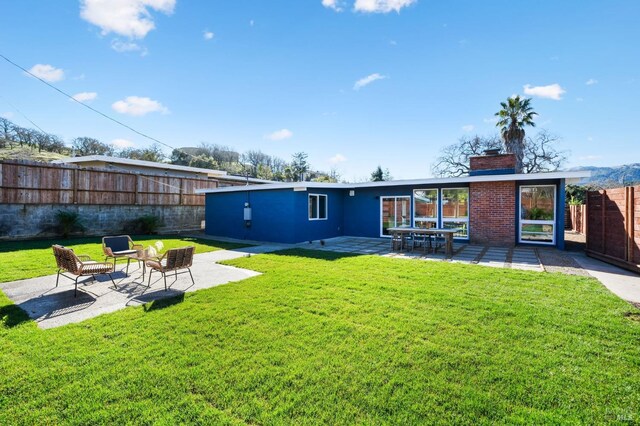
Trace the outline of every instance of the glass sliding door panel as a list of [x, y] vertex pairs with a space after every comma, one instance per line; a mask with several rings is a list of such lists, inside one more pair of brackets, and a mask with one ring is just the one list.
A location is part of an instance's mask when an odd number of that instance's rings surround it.
[[381, 198], [381, 236], [386, 236], [390, 235], [388, 229], [393, 227], [406, 226], [410, 226], [411, 221], [410, 217], [411, 208], [410, 204], [411, 198], [410, 196], [386, 196]]
[[556, 185], [531, 185], [531, 186], [520, 186], [520, 216], [519, 239], [520, 242], [543, 244], [555, 244], [556, 195]]
[[469, 226], [469, 188], [448, 188], [442, 190], [442, 226], [449, 229], [456, 228], [460, 228], [460, 231], [454, 234], [454, 237], [469, 239], [469, 234], [468, 230]]

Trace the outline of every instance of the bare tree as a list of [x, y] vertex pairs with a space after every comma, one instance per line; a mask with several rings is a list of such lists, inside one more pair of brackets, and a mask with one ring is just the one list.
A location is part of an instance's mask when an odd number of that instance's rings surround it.
[[122, 158], [127, 158], [131, 159], [148, 161], [155, 162], [162, 162], [166, 157], [161, 147], [157, 143], [150, 146], [151, 147], [140, 149], [128, 148], [120, 152], [119, 156]]
[[533, 138], [527, 138], [524, 145], [523, 172], [528, 173], [545, 172], [558, 170], [567, 160], [567, 151], [558, 151], [553, 145], [559, 141], [559, 137], [551, 134], [547, 131], [543, 129]]
[[437, 176], [448, 176], [455, 177], [468, 174], [470, 170], [469, 165], [469, 157], [482, 155], [486, 149], [502, 149], [502, 142], [497, 136], [483, 137], [477, 135], [473, 137], [463, 137], [459, 139], [458, 143], [450, 145], [442, 149], [440, 157], [437, 158], [436, 162], [432, 167], [432, 172]]
[[14, 137], [14, 129], [15, 125], [9, 120], [0, 116], [0, 147], [4, 147], [8, 145], [11, 149], [13, 147]]
[[[432, 167], [432, 172], [437, 176], [444, 176], [455, 177], [468, 174], [470, 170], [469, 163], [469, 157], [483, 155], [485, 150], [494, 149], [503, 149], [502, 142], [498, 136], [482, 137], [476, 135], [472, 138], [466, 137], [461, 138], [458, 143], [443, 148], [440, 155]], [[523, 139], [523, 154], [522, 171], [526, 173], [533, 173], [558, 170], [564, 163], [567, 157], [566, 152], [557, 150], [554, 145], [559, 141], [558, 137], [552, 135], [545, 130], [541, 130], [536, 136]]]
[[103, 155], [108, 155], [110, 156], [114, 154], [115, 150], [113, 146], [104, 143], [96, 139], [89, 137], [76, 137], [72, 142], [72, 151], [74, 156]]

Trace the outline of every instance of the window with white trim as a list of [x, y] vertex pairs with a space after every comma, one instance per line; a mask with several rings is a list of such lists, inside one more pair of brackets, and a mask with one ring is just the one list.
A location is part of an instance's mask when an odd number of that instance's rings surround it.
[[546, 244], [550, 245], [555, 244], [556, 193], [556, 185], [529, 185], [520, 187], [519, 195], [520, 215], [519, 238], [519, 242], [542, 244]]
[[321, 194], [309, 194], [308, 201], [308, 214], [309, 220], [326, 220], [328, 215], [328, 205], [327, 201], [328, 199], [327, 195]]
[[463, 238], [469, 238], [469, 188], [445, 188], [441, 189], [441, 194], [442, 228], [457, 228], [461, 230], [454, 234], [454, 237]]
[[436, 228], [438, 221], [438, 189], [418, 189], [414, 191], [413, 197], [414, 205], [414, 226], [422, 228]]

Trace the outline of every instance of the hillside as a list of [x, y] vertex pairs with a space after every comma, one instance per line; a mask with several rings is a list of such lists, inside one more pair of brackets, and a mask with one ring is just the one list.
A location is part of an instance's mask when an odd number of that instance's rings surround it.
[[630, 164], [612, 167], [603, 167], [587, 166], [568, 169], [570, 171], [591, 171], [592, 175], [591, 178], [581, 180], [581, 184], [588, 184], [596, 186], [609, 187], [613, 187], [640, 183], [640, 163], [633, 163], [635, 164]]
[[46, 151], [38, 152], [38, 149], [33, 148], [26, 146], [21, 147], [19, 146], [15, 146], [12, 148], [0, 148], [0, 160], [27, 160], [44, 162], [48, 162], [68, 157], [68, 155], [65, 155]]

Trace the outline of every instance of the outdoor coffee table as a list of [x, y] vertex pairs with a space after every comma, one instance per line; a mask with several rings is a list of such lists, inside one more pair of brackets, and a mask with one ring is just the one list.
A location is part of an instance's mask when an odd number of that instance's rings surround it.
[[142, 280], [144, 281], [145, 277], [146, 269], [146, 261], [152, 260], [157, 262], [160, 258], [157, 253], [153, 254], [149, 254], [148, 248], [143, 250], [138, 250], [134, 253], [127, 255], [127, 256], [134, 260], [142, 262], [143, 268]]

